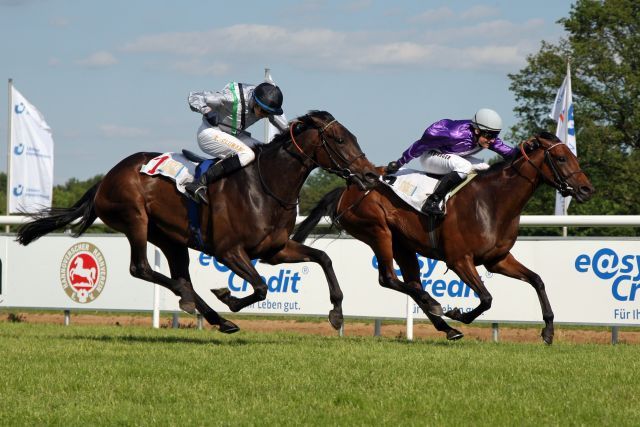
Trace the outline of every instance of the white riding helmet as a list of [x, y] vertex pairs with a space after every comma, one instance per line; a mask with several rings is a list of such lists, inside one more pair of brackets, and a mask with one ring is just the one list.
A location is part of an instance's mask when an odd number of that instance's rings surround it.
[[491, 109], [485, 108], [480, 108], [475, 114], [472, 119], [473, 126], [478, 129], [483, 130], [498, 132], [500, 132], [502, 128], [502, 120], [498, 113]]

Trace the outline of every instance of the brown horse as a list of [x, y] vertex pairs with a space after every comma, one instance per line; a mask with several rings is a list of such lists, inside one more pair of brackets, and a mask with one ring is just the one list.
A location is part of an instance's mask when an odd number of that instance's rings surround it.
[[[517, 238], [520, 213], [538, 186], [544, 182], [559, 190], [564, 196], [571, 195], [580, 203], [588, 200], [595, 190], [570, 150], [553, 135], [544, 132], [523, 143], [517, 156], [509, 161], [495, 164], [488, 170], [480, 173], [447, 202], [447, 214], [442, 220], [436, 221], [412, 209], [386, 186], [378, 186], [374, 191], [364, 192], [353, 186], [332, 191], [323, 198], [298, 228], [293, 239], [302, 243], [323, 215], [330, 214], [337, 223], [353, 236], [369, 245], [378, 259], [380, 285], [404, 293], [412, 297], [438, 329], [446, 333], [448, 339], [460, 339], [463, 333], [450, 327], [437, 313], [439, 306], [422, 287], [416, 253], [434, 259], [441, 260], [478, 294], [481, 304], [468, 313], [455, 308], [444, 314], [450, 318], [468, 324], [491, 307], [492, 297], [484, 285], [475, 267], [482, 264], [489, 271], [529, 282], [537, 292], [545, 325], [541, 334], [544, 341], [551, 345], [554, 336], [553, 313], [541, 278], [516, 260], [510, 252]], [[404, 282], [399, 280], [393, 268], [394, 258], [400, 268]]]
[[[153, 177], [140, 173], [140, 168], [160, 153], [136, 153], [124, 159], [107, 173], [104, 178], [70, 208], [56, 208], [43, 211], [33, 221], [22, 226], [18, 231], [17, 240], [25, 245], [50, 232], [65, 226], [79, 218], [74, 235], [79, 236], [99, 217], [112, 228], [125, 234], [131, 246], [130, 273], [137, 278], [162, 285], [179, 296], [181, 309], [193, 313], [196, 309], [213, 325], [218, 325], [221, 332], [230, 333], [239, 330], [236, 325], [220, 316], [195, 293], [190, 280], [188, 248], [197, 249], [215, 257], [252, 285], [254, 292], [242, 299], [232, 296], [227, 288], [211, 291], [234, 312], [266, 298], [268, 288], [250, 261], [258, 258], [270, 264], [305, 262], [316, 262], [322, 267], [328, 281], [332, 306], [329, 316], [330, 323], [337, 329], [342, 325], [342, 293], [328, 256], [323, 252], [288, 239], [295, 225], [298, 195], [306, 178], [313, 169], [319, 166], [364, 189], [375, 186], [378, 178], [375, 169], [362, 152], [354, 135], [325, 111], [314, 111], [289, 123], [289, 131], [278, 134], [270, 144], [258, 147], [255, 161], [243, 169], [210, 185], [208, 191], [211, 204], [199, 212], [202, 238], [191, 231], [188, 219], [188, 199], [179, 193], [174, 182], [162, 177]], [[151, 242], [163, 252], [169, 263], [171, 278], [154, 271], [150, 266], [147, 257], [147, 242]]]

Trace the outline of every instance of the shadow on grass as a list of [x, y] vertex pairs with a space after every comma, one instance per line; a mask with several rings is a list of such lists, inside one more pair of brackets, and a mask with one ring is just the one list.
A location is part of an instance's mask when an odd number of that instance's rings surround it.
[[201, 339], [189, 337], [148, 336], [140, 336], [130, 335], [122, 336], [101, 335], [97, 336], [68, 336], [60, 337], [61, 339], [77, 341], [85, 341], [110, 342], [114, 343], [119, 342], [131, 343], [184, 344], [210, 345], [223, 346], [241, 346], [249, 344], [255, 344], [255, 342], [244, 339], [223, 340], [215, 339]]

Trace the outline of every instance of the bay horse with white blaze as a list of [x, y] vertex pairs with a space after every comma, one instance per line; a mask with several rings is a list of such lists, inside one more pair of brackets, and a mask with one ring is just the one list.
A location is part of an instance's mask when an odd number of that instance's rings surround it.
[[[532, 285], [538, 296], [545, 324], [541, 334], [545, 343], [552, 344], [554, 334], [553, 313], [541, 278], [516, 260], [510, 252], [517, 238], [520, 214], [538, 186], [544, 182], [560, 191], [564, 197], [571, 195], [579, 202], [584, 202], [591, 198], [595, 190], [570, 149], [552, 134], [544, 132], [522, 143], [518, 154], [512, 159], [492, 165], [489, 170], [482, 172], [447, 201], [446, 216], [440, 220], [434, 220], [412, 209], [386, 186], [381, 185], [371, 192], [365, 192], [354, 186], [337, 189], [325, 195], [298, 229], [292, 239], [303, 242], [323, 215], [331, 215], [338, 224], [354, 237], [369, 245], [377, 257], [379, 268], [379, 283], [383, 286], [409, 295], [421, 308], [439, 331], [445, 332], [450, 340], [462, 338], [463, 333], [450, 327], [438, 314], [443, 310], [423, 288], [416, 253], [429, 258], [441, 260], [478, 294], [480, 302], [476, 308], [464, 313], [456, 308], [444, 314], [450, 318], [468, 324], [491, 307], [492, 297], [484, 285], [475, 266], [484, 265], [487, 270], [525, 281]], [[394, 259], [400, 268], [404, 282], [397, 277], [393, 264]]]
[[[220, 316], [193, 289], [188, 269], [189, 259], [188, 248], [199, 250], [216, 257], [236, 274], [251, 284], [254, 292], [243, 298], [233, 297], [227, 287], [211, 291], [234, 312], [266, 298], [268, 288], [252, 264], [251, 259], [260, 259], [270, 264], [314, 262], [321, 266], [328, 282], [332, 305], [328, 318], [334, 328], [339, 329], [343, 323], [341, 291], [329, 258], [325, 253], [288, 239], [296, 222], [296, 208], [300, 190], [309, 174], [316, 167], [338, 174], [359, 188], [366, 189], [376, 185], [378, 176], [360, 148], [354, 135], [327, 112], [313, 111], [290, 122], [289, 131], [277, 135], [271, 143], [257, 148], [256, 160], [246, 167], [209, 185], [208, 193], [211, 204], [199, 211], [202, 240], [191, 232], [188, 219], [188, 200], [177, 190], [174, 182], [164, 177], [154, 177], [140, 173], [140, 168], [161, 153], [136, 153], [124, 159], [109, 171], [101, 181], [88, 191], [71, 208], [51, 208], [38, 213], [35, 220], [20, 227], [16, 239], [24, 246], [44, 235], [80, 219], [75, 228], [75, 236], [79, 236], [99, 217], [110, 227], [125, 234], [131, 246], [130, 273], [137, 278], [162, 285], [180, 297], [180, 308], [192, 314], [196, 309], [213, 325], [218, 325], [220, 332], [231, 333], [239, 329], [234, 323]], [[154, 244], [163, 252], [169, 263], [171, 278], [153, 270], [147, 260], [147, 242]]]

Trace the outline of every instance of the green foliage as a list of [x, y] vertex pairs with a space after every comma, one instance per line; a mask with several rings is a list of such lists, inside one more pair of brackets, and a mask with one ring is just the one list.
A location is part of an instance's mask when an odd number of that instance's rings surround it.
[[311, 174], [305, 183], [300, 194], [300, 215], [308, 215], [309, 212], [322, 197], [330, 191], [338, 187], [344, 187], [345, 185], [344, 179], [320, 169], [318, 169]]
[[85, 181], [81, 181], [75, 178], [71, 178], [63, 185], [55, 186], [53, 190], [53, 207], [70, 207], [84, 195], [84, 193], [103, 178], [103, 175], [97, 175]]
[[[568, 36], [556, 45], [543, 42], [539, 52], [528, 57], [526, 66], [517, 74], [509, 75], [517, 103], [515, 111], [520, 121], [511, 130], [511, 139], [524, 140], [541, 128], [554, 132], [556, 124], [547, 117], [555, 95], [566, 74], [566, 63], [569, 58], [571, 65], [578, 156], [582, 166], [597, 190], [593, 199], [584, 205], [572, 202], [568, 214], [599, 215], [634, 215], [639, 213], [640, 187], [640, 175], [636, 173], [640, 152], [640, 19], [640, 3], [636, 0], [579, 0], [572, 7], [569, 17], [561, 19]], [[555, 193], [550, 187], [541, 188], [525, 209], [524, 214], [553, 214]], [[576, 228], [572, 233], [582, 235], [629, 234], [629, 229]], [[557, 234], [557, 231], [536, 229], [523, 234]], [[640, 235], [640, 229], [632, 229], [633, 234]]]

